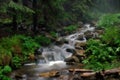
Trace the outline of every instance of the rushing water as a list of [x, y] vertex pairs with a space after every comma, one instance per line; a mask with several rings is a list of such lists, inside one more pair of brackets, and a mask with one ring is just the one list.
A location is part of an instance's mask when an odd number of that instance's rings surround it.
[[[58, 80], [55, 78], [47, 78], [39, 77], [39, 74], [42, 72], [44, 72], [52, 70], [61, 70], [65, 68], [66, 68], [70, 67], [66, 65], [66, 62], [64, 62], [64, 59], [69, 57], [73, 54], [69, 52], [66, 52], [66, 49], [71, 48], [71, 49], [75, 49], [75, 43], [77, 42], [82, 43], [80, 42], [85, 42], [87, 41], [85, 37], [85, 34], [84, 33], [88, 31], [89, 31], [93, 32], [95, 29], [95, 27], [90, 27], [90, 24], [87, 24], [85, 25], [80, 29], [81, 30], [73, 34], [69, 35], [64, 38], [65, 39], [69, 42], [68, 44], [64, 44], [59, 46], [55, 45], [51, 45], [53, 46], [43, 48], [42, 57], [40, 56], [41, 57], [37, 57], [39, 58], [37, 64], [35, 63], [29, 63], [25, 64], [22, 68], [17, 71], [12, 73], [11, 78], [12, 76], [13, 80]], [[20, 73], [22, 73], [19, 75], [22, 75], [22, 79], [15, 79], [14, 76], [19, 73]], [[81, 37], [82, 35], [82, 39], [80, 40], [78, 39], [80, 35]]]

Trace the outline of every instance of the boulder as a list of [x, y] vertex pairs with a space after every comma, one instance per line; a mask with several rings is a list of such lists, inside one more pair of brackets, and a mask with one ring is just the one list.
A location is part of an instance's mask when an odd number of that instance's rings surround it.
[[73, 55], [77, 53], [76, 52], [75, 49], [69, 48], [67, 48], [66, 51], [72, 53]]
[[80, 50], [76, 49], [76, 54], [85, 56], [84, 52], [85, 54], [85, 50]]
[[82, 28], [83, 26], [83, 22], [80, 21], [76, 24], [78, 24], [78, 27]]
[[77, 49], [81, 49], [80, 50], [86, 47], [86, 42], [76, 42], [75, 44], [75, 48]]
[[93, 38], [94, 36], [93, 32], [91, 31], [87, 31], [84, 33], [87, 40]]
[[104, 30], [95, 30], [95, 32], [96, 32], [100, 35], [104, 33]]
[[78, 63], [82, 63], [82, 62], [85, 57], [86, 56], [80, 55], [73, 55], [70, 57], [65, 59], [64, 61], [67, 62], [74, 63], [72, 62]]
[[35, 59], [35, 55], [34, 54], [30, 54], [28, 57], [28, 58], [30, 61], [34, 61]]
[[77, 40], [81, 40], [79, 41], [84, 40], [84, 35], [82, 34], [83, 35], [78, 35], [78, 36]]

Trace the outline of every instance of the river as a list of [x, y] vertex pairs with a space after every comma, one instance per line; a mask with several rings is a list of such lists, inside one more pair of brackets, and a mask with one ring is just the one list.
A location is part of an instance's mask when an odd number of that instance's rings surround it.
[[[72, 54], [71, 52], [67, 52], [66, 49], [70, 48], [71, 49], [75, 49], [75, 44], [78, 43], [82, 43], [87, 41], [87, 39], [85, 33], [87, 32], [91, 32], [89, 33], [93, 36], [90, 38], [93, 38], [99, 35], [95, 32], [95, 27], [90, 26], [90, 24], [86, 24], [81, 28], [76, 32], [76, 33], [68, 35], [69, 36], [62, 36], [61, 39], [64, 39], [68, 41], [68, 44], [65, 43], [61, 45], [52, 45], [48, 47], [42, 47], [43, 51], [42, 54], [42, 58], [41, 56], [39, 57], [38, 55], [39, 60], [38, 58], [37, 63], [28, 63], [24, 64], [24, 66], [20, 69], [12, 72], [11, 76], [10, 77], [14, 80], [58, 80], [58, 78], [50, 78], [40, 77], [39, 75], [40, 73], [54, 70], [57, 70], [61, 72], [61, 74], [67, 74], [68, 72], [65, 73], [65, 70], [62, 69], [66, 69], [70, 67], [71, 66], [68, 66], [64, 60], [65, 59], [73, 55]], [[78, 39], [81, 38], [82, 35], [82, 39]]]

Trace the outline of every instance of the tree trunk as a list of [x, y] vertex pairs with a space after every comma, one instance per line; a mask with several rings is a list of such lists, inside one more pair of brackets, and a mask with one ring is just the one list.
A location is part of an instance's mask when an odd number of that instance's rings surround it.
[[33, 12], [33, 29], [34, 33], [36, 33], [38, 21], [38, 20], [37, 16], [38, 18], [37, 11], [37, 0], [33, 0], [33, 5], [32, 3], [33, 9], [35, 12], [34, 14]]
[[13, 30], [15, 30], [16, 32], [17, 28], [17, 16], [15, 15], [13, 15], [12, 23], [13, 25]]
[[[12, 22], [13, 28], [12, 28], [15, 32], [17, 29], [17, 14], [15, 9], [13, 9], [14, 14], [13, 14], [12, 18], [13, 16]], [[19, 1], [17, 0], [13, 0], [13, 2], [17, 3]]]
[[22, 0], [22, 4], [25, 6], [28, 6], [28, 0]]

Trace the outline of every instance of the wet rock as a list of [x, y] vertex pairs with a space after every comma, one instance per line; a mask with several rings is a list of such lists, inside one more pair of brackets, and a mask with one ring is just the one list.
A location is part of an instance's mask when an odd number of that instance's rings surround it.
[[76, 54], [76, 53], [75, 49], [69, 48], [67, 48], [66, 51], [72, 53], [74, 54], [72, 55]]
[[83, 36], [85, 35], [78, 35], [77, 41], [78, 40], [84, 40]]
[[30, 54], [28, 58], [30, 61], [34, 61], [35, 59], [35, 55], [34, 54]]
[[15, 75], [15, 79], [18, 80], [22, 80], [20, 79], [24, 80], [27, 80], [27, 75], [22, 73], [16, 73]]
[[68, 43], [68, 41], [62, 38], [58, 38], [55, 42], [56, 45], [63, 45], [65, 43], [69, 44]]
[[104, 30], [95, 30], [95, 32], [96, 32], [100, 35], [104, 33]]
[[83, 55], [84, 57], [85, 53], [84, 55], [85, 51], [86, 50], [80, 50], [76, 49], [77, 54], [79, 55]]
[[83, 55], [74, 55], [70, 57], [65, 59], [64, 61], [66, 62], [70, 62], [81, 63], [83, 61], [84, 57]]
[[73, 80], [81, 80], [81, 76], [78, 75], [80, 74], [74, 74]]
[[85, 53], [84, 55], [85, 51], [86, 50], [79, 50], [75, 49], [77, 50], [71, 49], [67, 49], [67, 51], [73, 53], [71, 57], [66, 58], [64, 61], [66, 62], [70, 62], [81, 63], [85, 58]]
[[83, 26], [83, 22], [80, 21], [76, 24], [78, 24], [78, 27], [82, 28]]
[[[63, 61], [67, 62], [71, 62], [69, 63], [75, 62], [74, 58], [72, 57], [68, 57], [70, 58], [67, 58]], [[72, 64], [67, 63], [70, 65]]]
[[76, 42], [75, 44], [75, 48], [79, 49], [83, 49], [81, 48], [86, 46], [86, 42]]
[[104, 75], [100, 72], [96, 72], [95, 74], [96, 80], [105, 80]]
[[69, 76], [67, 75], [60, 75], [59, 79], [57, 80], [69, 80]]
[[87, 40], [93, 38], [94, 34], [93, 36], [93, 32], [89, 31], [87, 31], [84, 33]]

